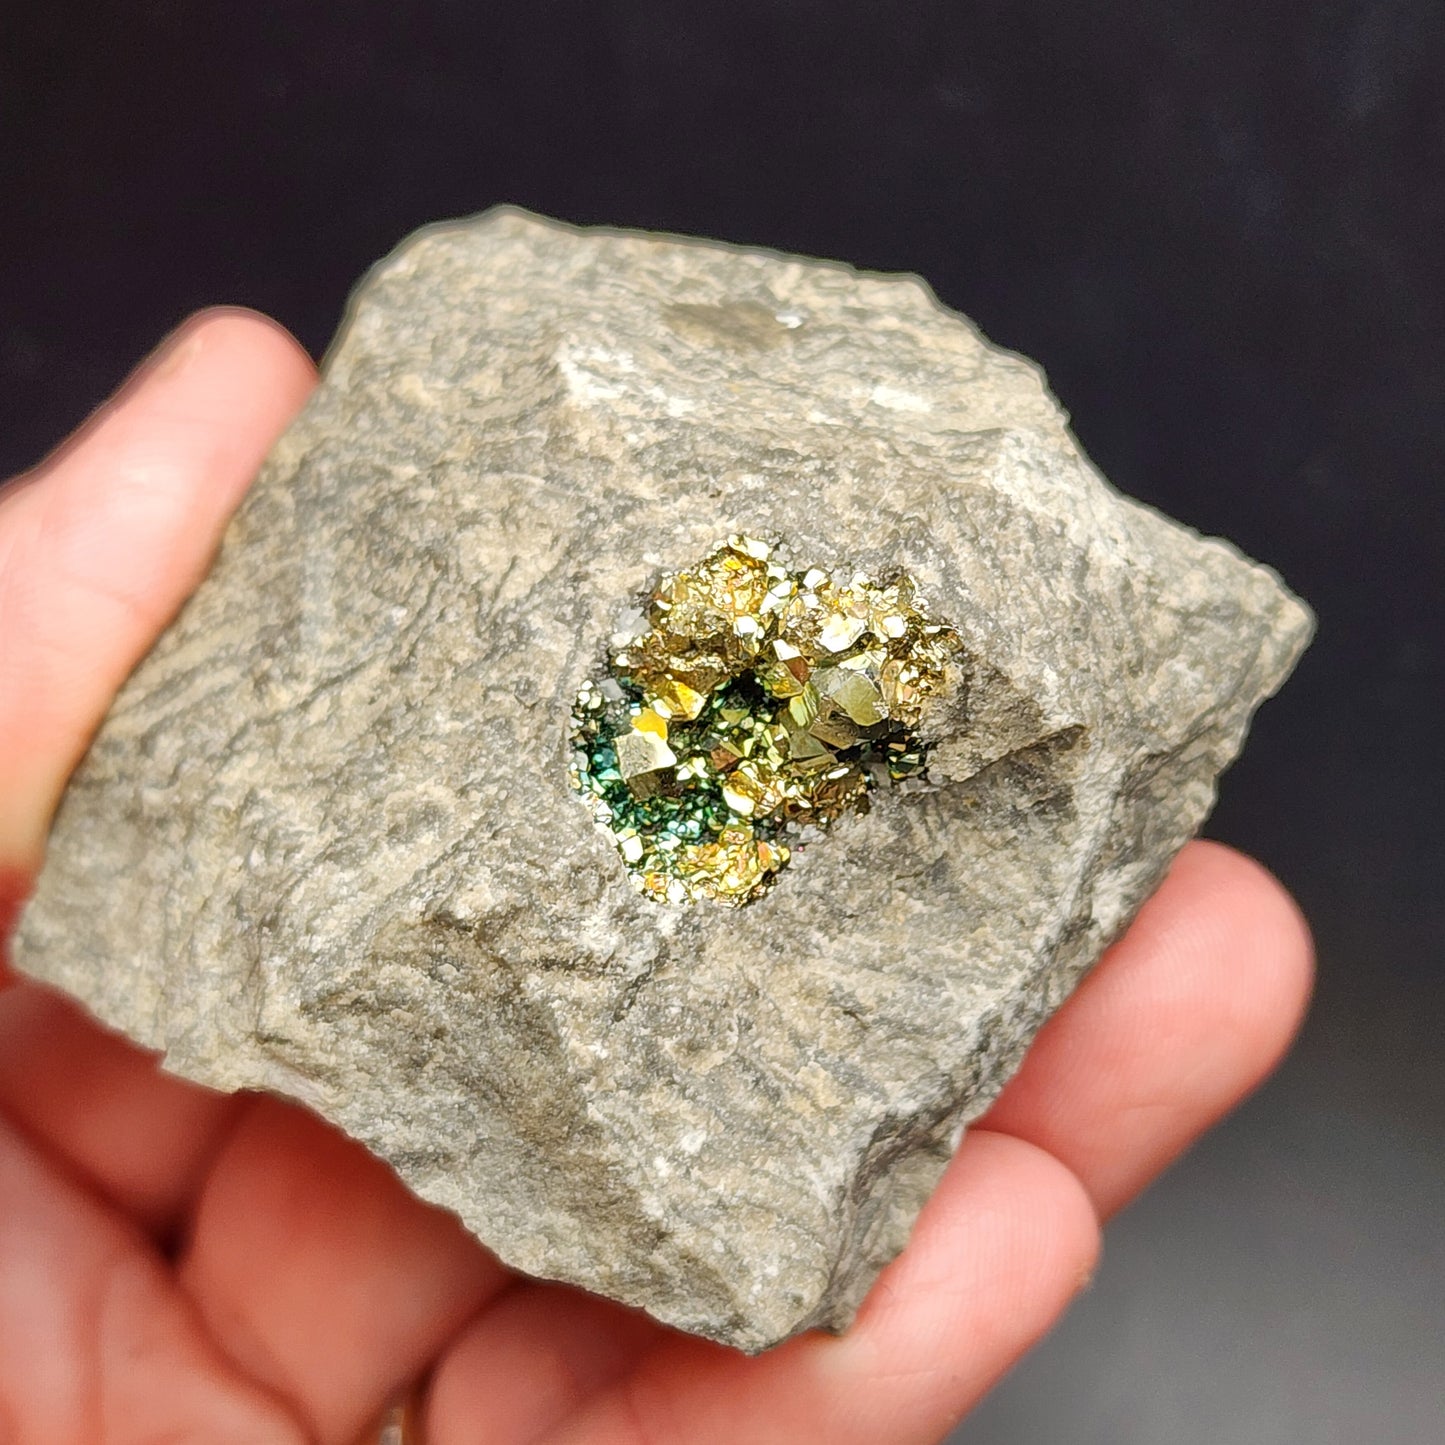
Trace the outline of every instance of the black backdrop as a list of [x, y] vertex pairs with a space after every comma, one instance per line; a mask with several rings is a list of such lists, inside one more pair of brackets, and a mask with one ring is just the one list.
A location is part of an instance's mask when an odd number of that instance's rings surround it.
[[1086, 447], [1120, 487], [1273, 563], [1320, 611], [1321, 636], [1280, 698], [1266, 705], [1208, 831], [1262, 856], [1302, 898], [1322, 950], [1321, 994], [1299, 1051], [1277, 1081], [1118, 1224], [1100, 1283], [1063, 1329], [958, 1437], [1009, 1442], [1440, 1441], [1445, 1195], [1442, 769], [1442, 446], [1445, 429], [1445, 8], [1433, 0], [1048, 3], [1044, 0], [729, 0], [729, 4], [556, 0], [233, 6], [164, 0], [5, 0], [0, 10], [0, 475], [32, 462], [102, 398], [139, 354], [193, 306], [231, 300], [273, 312], [319, 353], [356, 275], [414, 226], [507, 200], [569, 219], [695, 232], [920, 273], [996, 340], [1042, 360]]

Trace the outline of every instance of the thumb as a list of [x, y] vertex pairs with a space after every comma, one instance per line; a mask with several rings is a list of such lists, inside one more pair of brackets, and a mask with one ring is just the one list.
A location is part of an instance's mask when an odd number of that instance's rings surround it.
[[120, 685], [204, 575], [227, 522], [267, 451], [307, 397], [316, 379], [311, 360], [281, 327], [253, 313], [220, 309], [199, 314], [181, 327], [98, 414], [46, 461], [0, 493], [0, 914], [14, 909], [43, 853], [44, 837], [61, 791]]

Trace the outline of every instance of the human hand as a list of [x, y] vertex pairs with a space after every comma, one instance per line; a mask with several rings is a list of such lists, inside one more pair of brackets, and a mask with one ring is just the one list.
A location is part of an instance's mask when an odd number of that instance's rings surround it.
[[[1263, 1077], [1282, 1053], [1304, 1009], [1311, 969], [1309, 937], [1291, 901], [1260, 867], [1216, 844], [1189, 845], [1133, 926], [1039, 1036], [1020, 1074], [962, 1145], [902, 1255], [883, 1273], [846, 1336], [805, 1335], [755, 1359], [685, 1336], [583, 1293], [510, 1275], [448, 1216], [415, 1200], [384, 1166], [300, 1107], [267, 1096], [223, 1096], [160, 1074], [154, 1058], [93, 1024], [77, 1006], [0, 968], [0, 1443], [149, 1441], [352, 1442], [373, 1426], [386, 1404], [425, 1380], [415, 1418], [430, 1445], [488, 1441], [604, 1445], [905, 1445], [937, 1441], [1057, 1317], [1094, 1269], [1100, 1224]], [[249, 313], [212, 312], [188, 322], [73, 440], [0, 495], [0, 939], [28, 889], [59, 792], [120, 683], [202, 576], [224, 526], [265, 452], [315, 384], [311, 363], [279, 328]]]

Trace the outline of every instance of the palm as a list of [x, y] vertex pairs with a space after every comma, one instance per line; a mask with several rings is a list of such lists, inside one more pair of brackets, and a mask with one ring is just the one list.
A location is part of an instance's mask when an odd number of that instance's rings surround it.
[[[414, 1200], [384, 1167], [302, 1109], [271, 1098], [220, 1096], [161, 1075], [151, 1058], [97, 1027], [72, 1004], [0, 971], [0, 1439], [16, 1442], [358, 1440], [391, 1401], [426, 1381], [419, 1409], [428, 1441], [648, 1442], [931, 1442], [941, 1435], [1056, 1317], [1092, 1270], [1099, 1224], [1265, 1074], [1294, 1030], [1309, 985], [1309, 940], [1291, 904], [1267, 874], [1229, 850], [1202, 843], [1189, 847], [1132, 929], [1038, 1040], [1021, 1075], [962, 1147], [903, 1255], [884, 1274], [846, 1337], [806, 1336], [755, 1360], [681, 1336], [603, 1301], [510, 1275], [447, 1216]], [[239, 312], [194, 321], [77, 440], [0, 501], [0, 935], [34, 869], [53, 802], [116, 686], [202, 573], [221, 529], [265, 450], [314, 384], [310, 364], [274, 326]]]

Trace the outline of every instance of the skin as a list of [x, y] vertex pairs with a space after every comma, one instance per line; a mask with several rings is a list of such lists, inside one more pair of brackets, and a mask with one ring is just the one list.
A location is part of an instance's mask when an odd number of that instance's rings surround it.
[[[162, 1075], [154, 1058], [99, 1027], [76, 1006], [0, 966], [0, 1443], [360, 1441], [392, 1400], [413, 1392], [413, 1425], [433, 1444], [546, 1442], [550, 1445], [923, 1444], [940, 1439], [1057, 1318], [1095, 1270], [1101, 1225], [1270, 1072], [1298, 1028], [1313, 971], [1309, 933], [1289, 897], [1262, 867], [1218, 844], [1189, 845], [1133, 925], [1039, 1036], [1020, 1074], [959, 1150], [902, 1256], [884, 1272], [845, 1337], [804, 1336], [755, 1359], [684, 1336], [580, 1292], [512, 1276], [445, 1215], [413, 1199], [385, 1167], [301, 1108], [269, 1097], [219, 1095]], [[6, 936], [38, 866], [55, 802], [118, 686], [203, 575], [223, 528], [265, 453], [316, 383], [312, 362], [277, 325], [247, 312], [217, 311], [194, 317], [145, 362], [107, 406], [51, 457], [0, 494], [0, 938]]]

